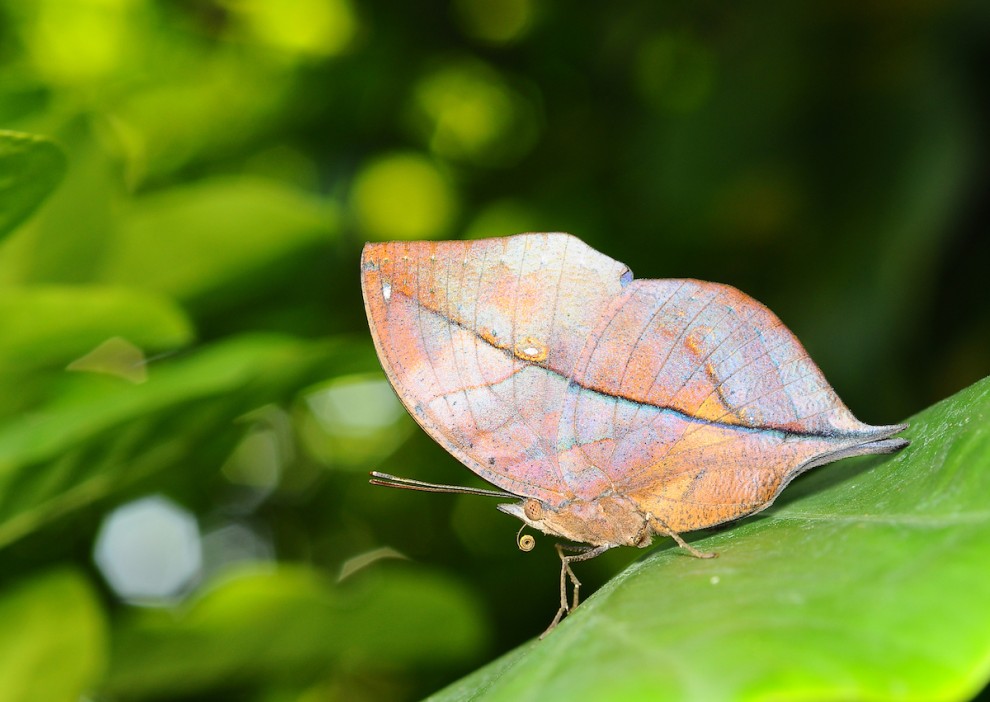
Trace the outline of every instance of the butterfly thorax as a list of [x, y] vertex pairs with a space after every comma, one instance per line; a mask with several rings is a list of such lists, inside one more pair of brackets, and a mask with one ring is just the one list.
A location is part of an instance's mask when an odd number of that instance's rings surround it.
[[604, 495], [591, 500], [574, 500], [557, 507], [552, 507], [533, 499], [527, 499], [519, 503], [499, 505], [499, 509], [520, 519], [530, 526], [546, 534], [560, 537], [570, 541], [598, 546], [632, 546], [645, 547], [651, 543], [653, 531], [650, 527], [650, 517], [642, 513], [632, 501], [625, 497], [617, 495]]

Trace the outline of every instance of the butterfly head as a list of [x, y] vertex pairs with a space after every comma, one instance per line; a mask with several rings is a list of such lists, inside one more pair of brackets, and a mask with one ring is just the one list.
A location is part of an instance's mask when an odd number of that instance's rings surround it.
[[527, 525], [544, 533], [551, 535], [562, 536], [550, 526], [546, 519], [548, 512], [543, 503], [533, 498], [528, 498], [516, 503], [499, 504], [497, 508], [501, 511], [516, 517]]

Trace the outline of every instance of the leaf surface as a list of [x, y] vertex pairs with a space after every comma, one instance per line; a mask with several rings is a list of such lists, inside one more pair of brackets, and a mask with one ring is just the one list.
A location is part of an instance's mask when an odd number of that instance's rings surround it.
[[913, 445], [894, 456], [851, 459], [813, 472], [788, 489], [774, 509], [694, 542], [699, 548], [719, 552], [718, 559], [696, 560], [669, 546], [652, 551], [604, 586], [543, 641], [528, 643], [431, 698], [438, 701], [583, 699], [610, 700], [957, 700], [970, 698], [990, 676], [990, 431], [990, 379], [986, 379], [914, 417], [906, 434]]

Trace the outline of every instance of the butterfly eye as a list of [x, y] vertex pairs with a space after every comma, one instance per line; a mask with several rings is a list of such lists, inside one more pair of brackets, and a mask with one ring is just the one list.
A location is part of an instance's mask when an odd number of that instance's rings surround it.
[[544, 511], [541, 503], [533, 499], [528, 499], [523, 506], [524, 513], [529, 520], [534, 521], [539, 521], [543, 519], [544, 515]]

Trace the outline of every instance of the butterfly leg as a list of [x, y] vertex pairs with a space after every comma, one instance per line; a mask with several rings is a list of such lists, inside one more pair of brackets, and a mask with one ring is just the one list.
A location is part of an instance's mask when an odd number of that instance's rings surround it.
[[718, 554], [714, 552], [704, 552], [697, 549], [692, 546], [685, 541], [679, 535], [664, 524], [661, 520], [654, 516], [648, 515], [650, 520], [655, 521], [658, 532], [673, 539], [677, 544], [680, 547], [696, 558], [701, 558], [705, 559], [717, 557]]
[[[571, 562], [588, 560], [597, 556], [610, 549], [612, 545], [604, 545], [593, 548], [569, 546], [561, 544], [556, 544], [556, 549], [561, 561], [560, 590], [560, 607], [551, 623], [540, 637], [541, 639], [556, 627], [565, 614], [576, 608], [579, 602], [579, 595], [580, 583], [570, 566]], [[567, 598], [567, 583], [568, 577], [573, 585], [573, 599], [569, 605]], [[580, 552], [571, 555], [565, 555], [565, 550], [575, 550]]]

